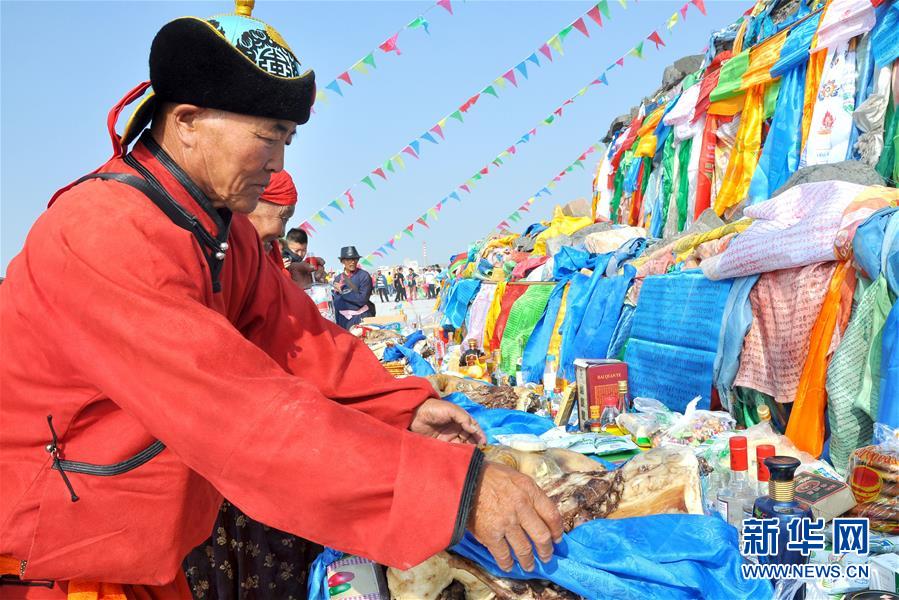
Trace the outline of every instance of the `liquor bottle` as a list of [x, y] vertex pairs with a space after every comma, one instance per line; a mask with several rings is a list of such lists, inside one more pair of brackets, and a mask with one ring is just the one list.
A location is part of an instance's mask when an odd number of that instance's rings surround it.
[[507, 374], [503, 370], [501, 366], [501, 354], [499, 349], [494, 352], [494, 361], [495, 367], [493, 379], [494, 385], [500, 386], [509, 385]]
[[762, 404], [757, 407], [757, 414], [759, 418], [759, 424], [766, 423], [771, 424], [771, 415], [770, 408], [766, 404]]
[[543, 383], [546, 390], [554, 390], [556, 387], [557, 368], [556, 363], [556, 357], [552, 355], [547, 355], [543, 377]]
[[752, 502], [756, 497], [754, 487], [749, 484], [748, 471], [747, 438], [743, 436], [734, 436], [729, 439], [731, 471], [728, 485], [720, 490], [717, 497], [719, 513], [728, 523], [741, 530], [741, 524], [744, 517], [743, 506], [748, 502]]
[[[769, 491], [770, 472], [765, 464], [765, 459], [775, 456], [776, 450], [773, 445], [765, 444], [760, 445], [756, 448], [757, 460], [757, 488], [758, 498], [767, 495]], [[753, 511], [751, 507], [750, 513]]]
[[[800, 464], [800, 460], [786, 456], [775, 456], [763, 459], [770, 475], [768, 494], [755, 500], [753, 511], [753, 516], [758, 519], [777, 519], [779, 532], [774, 555], [759, 556], [759, 562], [763, 564], [805, 564], [808, 560], [808, 556], [803, 556], [800, 550], [789, 550], [786, 545], [790, 540], [788, 525], [794, 520], [806, 518], [813, 519], [813, 513], [807, 505], [795, 499], [795, 487], [794, 474]], [[794, 599], [804, 597], [804, 593], [793, 597]]]
[[631, 402], [628, 391], [628, 381], [625, 379], [618, 382], [618, 391], [619, 395], [618, 404], [618, 410], [622, 413], [628, 412], [631, 408]]
[[494, 361], [494, 357], [493, 353], [488, 353], [486, 357], [485, 367], [487, 376], [490, 381], [493, 382], [493, 376], [495, 371], [496, 365]]

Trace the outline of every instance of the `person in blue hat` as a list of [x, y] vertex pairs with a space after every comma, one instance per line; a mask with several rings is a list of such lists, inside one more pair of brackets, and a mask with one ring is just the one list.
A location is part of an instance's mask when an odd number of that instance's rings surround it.
[[339, 259], [345, 269], [335, 280], [333, 285], [335, 291], [334, 302], [337, 324], [345, 329], [349, 329], [353, 326], [359, 324], [364, 318], [375, 315], [375, 307], [371, 299], [373, 288], [371, 275], [366, 271], [358, 267], [361, 257], [354, 245], [341, 248]]

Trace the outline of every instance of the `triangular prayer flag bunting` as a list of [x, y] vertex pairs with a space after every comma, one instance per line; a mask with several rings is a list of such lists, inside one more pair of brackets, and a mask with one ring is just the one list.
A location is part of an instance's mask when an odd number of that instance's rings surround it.
[[497, 228], [508, 228], [509, 226], [509, 224], [505, 221], [503, 221], [498, 224]]
[[395, 247], [395, 243], [396, 243], [395, 239], [391, 239], [390, 241], [385, 244], [385, 245], [390, 247], [392, 249], [396, 248]]
[[691, 2], [703, 15], [707, 14], [704, 2], [704, 0], [691, 0]]
[[526, 60], [531, 62], [535, 64], [535, 65], [539, 67], [540, 65], [539, 60], [536, 54], [537, 53], [532, 53]]
[[301, 224], [300, 224], [299, 228], [307, 232], [308, 233], [312, 233], [316, 232], [316, 229], [307, 221], [305, 221]]
[[544, 119], [543, 123], [547, 125], [548, 125], [552, 124], [555, 119], [555, 117], [554, 115], [550, 115], [550, 116], [545, 119]]
[[407, 28], [411, 29], [422, 28], [429, 34], [429, 23], [423, 16], [419, 16], [408, 24]]
[[362, 74], [368, 74], [368, 68], [365, 63], [360, 60], [351, 67], [351, 69]]
[[643, 59], [643, 49], [644, 43], [642, 40], [640, 43], [629, 51], [628, 54]]
[[560, 117], [562, 116], [562, 111], [563, 111], [562, 107], [560, 107], [554, 111], [554, 114]]
[[516, 69], [527, 79], [528, 77], [526, 64], [523, 60], [522, 62], [517, 65], [516, 64]]
[[430, 132], [427, 132], [420, 136], [421, 138], [434, 144], [438, 144], [437, 140], [436, 140]]
[[500, 89], [505, 89], [505, 88], [507, 84], [506, 80], [501, 76], [499, 77], [493, 81], [493, 85], [498, 87]]
[[419, 218], [416, 222], [420, 224], [426, 228], [429, 228], [424, 218]]
[[516, 222], [519, 220], [520, 216], [517, 212], [516, 213], [512, 213], [508, 218], [508, 220], [512, 222]]
[[514, 74], [512, 70], [510, 68], [510, 70], [503, 74], [503, 78], [512, 83], [512, 85], [517, 87], [517, 82]]
[[548, 44], [561, 55], [563, 55], [563, 49], [561, 40], [558, 34], [548, 40]]
[[[588, 90], [588, 85], [577, 92], [576, 97], [580, 97], [584, 95]], [[596, 79], [595, 81], [591, 83], [591, 85], [599, 82]]]
[[362, 182], [371, 187], [372, 190], [376, 190], [376, 188], [371, 178], [372, 177], [367, 176], [362, 179]]
[[429, 130], [435, 133], [440, 136], [440, 137], [443, 141], [445, 138], [442, 129], [442, 125], [439, 123]]
[[619, 0], [619, 2], [623, 8], [627, 9], [627, 0]]
[[603, 25], [602, 19], [598, 5], [594, 5], [586, 14], [599, 26], [602, 27]]
[[583, 17], [576, 20], [573, 24], [574, 29], [575, 28], [587, 37], [589, 37], [589, 33], [585, 22], [584, 21]]
[[548, 45], [549, 44], [543, 44], [539, 49], [540, 52], [546, 56], [552, 63], [552, 54], [551, 50]]
[[344, 209], [342, 205], [341, 204], [339, 199], [336, 199], [329, 203], [329, 205], [337, 210], [342, 214], [344, 213]]
[[491, 161], [491, 165], [492, 164], [497, 167], [501, 166], [503, 163], [502, 159], [498, 157]]
[[402, 152], [406, 153], [413, 157], [417, 159], [418, 157], [414, 149], [409, 146], [407, 146], [403, 148]]
[[409, 143], [409, 147], [410, 145], [414, 151], [415, 151], [416, 155], [420, 153], [420, 143], [418, 140], [414, 140]]
[[353, 209], [355, 208], [355, 200], [353, 196], [352, 195], [350, 190], [347, 190], [343, 195], [347, 198], [350, 208]]
[[352, 85], [352, 80], [351, 82], [350, 76], [348, 72], [345, 72], [338, 76], [338, 79], [345, 81], [348, 85]]
[[338, 94], [338, 95], [343, 96], [342, 90], [340, 88], [339, 83], [336, 79], [325, 86], [328, 89], [333, 91]]
[[529, 208], [527, 203], [526, 203], [520, 207], [519, 208], [518, 210], [522, 212], [529, 212]]
[[498, 97], [498, 94], [497, 94], [493, 85], [489, 85], [481, 91], [484, 94], [489, 94], [495, 96], [493, 97]]
[[570, 33], [573, 29], [573, 25], [570, 25], [559, 32], [558, 37], [560, 41], [564, 41], [564, 40]]
[[316, 213], [321, 216], [321, 218], [329, 222], [332, 222], [332, 220], [323, 210]]
[[380, 167], [371, 172], [377, 175], [386, 180], [386, 176], [383, 170]]
[[522, 136], [517, 143], [519, 144], [528, 142], [530, 137], [530, 134], [526, 134]]
[[515, 154], [517, 150], [515, 146], [513, 145], [514, 146], [510, 146], [506, 151], [511, 154]]
[[329, 104], [329, 98], [324, 90], [318, 90], [316, 94], [315, 101], [316, 104], [322, 102], [325, 104]]
[[600, 0], [596, 5], [604, 16], [607, 18], [610, 18], [610, 12], [608, 4], [608, 0]]
[[403, 158], [398, 154], [391, 159], [396, 163], [403, 169], [405, 169], [405, 164]]
[[651, 41], [655, 44], [656, 49], [658, 50], [660, 46], [665, 46], [664, 42], [657, 31], [654, 31], [647, 39]]
[[451, 197], [458, 201], [461, 201], [461, 198], [458, 193], [454, 191], [448, 196]]
[[431, 218], [433, 220], [437, 219], [437, 210], [433, 207], [428, 210], [428, 214]]
[[544, 187], [541, 191], [546, 193], [550, 195], [551, 195], [551, 193], [548, 187]]
[[385, 170], [390, 172], [394, 174], [395, 170], [392, 160], [388, 159], [389, 160], [385, 162], [384, 167]]
[[482, 177], [483, 176], [479, 173], [474, 174], [469, 180], [469, 182], [474, 182], [480, 180]]
[[484, 175], [488, 174], [489, 170], [489, 168], [488, 167], [484, 167], [478, 172], [482, 175]]
[[468, 193], [471, 193], [470, 187], [466, 184], [464, 184], [458, 187]]
[[624, 66], [624, 57], [622, 57], [617, 60], [616, 60], [615, 64], [616, 64], [622, 67]]
[[464, 122], [463, 119], [461, 112], [458, 109], [449, 116], [456, 119], [461, 123]]
[[557, 185], [557, 180], [554, 180], [548, 184], [547, 188], [552, 189], [554, 189]]
[[395, 52], [398, 56], [401, 55], [401, 52], [397, 45], [397, 41], [399, 33], [399, 31], [378, 46], [384, 53]]
[[583, 170], [584, 166], [581, 160], [578, 160], [573, 163], [573, 164], [582, 168]]
[[606, 85], [609, 85], [606, 74], [604, 72], [599, 78], [600, 82]]
[[459, 109], [461, 112], [466, 113], [477, 101], [479, 97], [479, 93], [467, 100]]
[[667, 24], [667, 28], [670, 30], [675, 26], [678, 21], [678, 12], [674, 12], [669, 19]]
[[374, 54], [370, 53], [364, 58], [362, 60], [363, 63], [368, 65], [372, 68], [375, 69], [376, 67]]
[[414, 239], [414, 236], [412, 232], [412, 227], [410, 224], [410, 226], [405, 229], [404, 229], [402, 233], [409, 236], [410, 238]]
[[529, 134], [532, 136], [535, 136], [537, 132], [537, 129], [535, 128], [531, 130], [530, 130]]
[[689, 5], [689, 3], [685, 3], [681, 8], [679, 12], [683, 20], [686, 20], [687, 13]]
[[451, 0], [439, 0], [436, 4], [442, 7], [448, 11], [451, 16], [453, 13], [453, 8], [452, 10]]
[[395, 235], [394, 238], [395, 241], [399, 241], [401, 239], [402, 235], [403, 234], [399, 233]]

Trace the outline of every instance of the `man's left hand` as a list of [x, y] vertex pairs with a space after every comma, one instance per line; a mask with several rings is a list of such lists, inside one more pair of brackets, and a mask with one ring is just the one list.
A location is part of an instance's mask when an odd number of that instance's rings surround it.
[[418, 407], [410, 427], [410, 431], [448, 442], [482, 444], [486, 443], [486, 437], [477, 423], [464, 409], [450, 402], [433, 398], [427, 400]]

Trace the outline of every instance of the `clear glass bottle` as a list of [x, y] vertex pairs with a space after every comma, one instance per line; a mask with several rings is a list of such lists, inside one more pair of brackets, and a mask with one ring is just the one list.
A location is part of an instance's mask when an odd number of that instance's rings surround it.
[[556, 387], [556, 378], [557, 372], [556, 357], [552, 355], [547, 355], [543, 377], [543, 383], [546, 390], [554, 390]]
[[493, 376], [493, 381], [494, 385], [500, 386], [509, 384], [507, 374], [503, 370], [501, 366], [501, 354], [499, 349], [494, 352], [494, 362], [495, 368]]
[[747, 502], [753, 502], [756, 497], [756, 489], [749, 483], [748, 471], [747, 437], [743, 436], [734, 436], [729, 439], [731, 469], [728, 485], [720, 490], [717, 497], [719, 514], [730, 524], [740, 530], [744, 516], [743, 507]]

